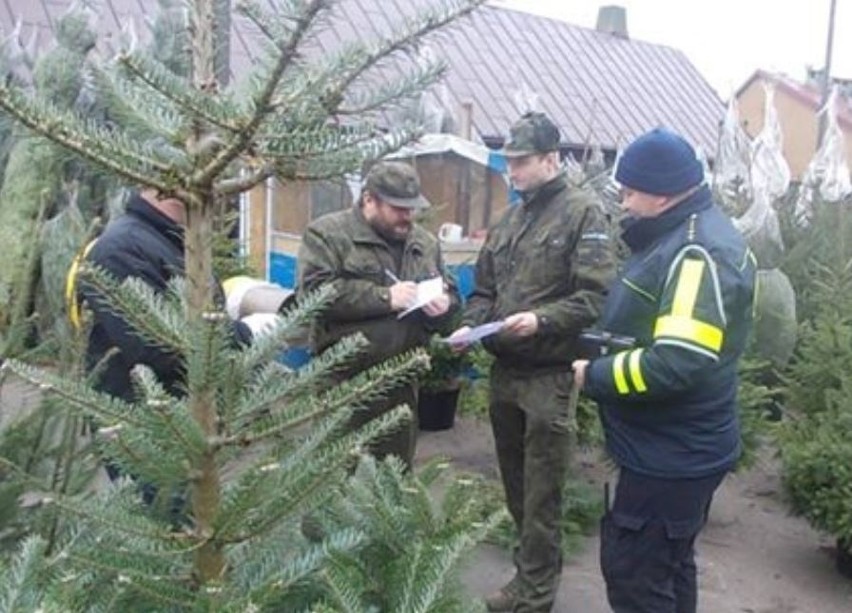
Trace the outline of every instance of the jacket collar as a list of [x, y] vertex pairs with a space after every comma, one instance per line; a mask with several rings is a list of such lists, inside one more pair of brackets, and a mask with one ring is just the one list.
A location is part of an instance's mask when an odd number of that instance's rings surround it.
[[552, 197], [567, 187], [567, 180], [565, 172], [561, 171], [557, 176], [535, 189], [528, 191], [519, 192], [525, 207], [531, 209], [537, 206], [541, 203], [545, 203], [550, 201]]
[[696, 193], [659, 216], [652, 218], [625, 218], [621, 222], [623, 240], [633, 252], [641, 251], [669, 232], [683, 223], [692, 215], [709, 208], [713, 205], [712, 195], [708, 186], [705, 185]]
[[178, 224], [157, 209], [138, 194], [134, 194], [129, 201], [126, 208], [126, 213], [135, 216], [154, 228], [158, 233], [162, 235], [183, 252], [184, 246], [184, 229]]

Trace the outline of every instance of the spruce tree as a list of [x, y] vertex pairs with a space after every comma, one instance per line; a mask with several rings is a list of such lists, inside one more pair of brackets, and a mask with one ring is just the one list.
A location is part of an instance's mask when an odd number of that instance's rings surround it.
[[[402, 356], [338, 386], [330, 387], [331, 374], [363, 348], [363, 338], [348, 338], [297, 373], [287, 371], [274, 360], [292, 329], [316, 314], [331, 297], [324, 291], [306, 300], [271, 333], [244, 349], [234, 347], [228, 337], [225, 315], [215, 304], [211, 286], [213, 227], [225, 201], [273, 176], [285, 181], [323, 179], [359, 169], [364, 162], [397, 148], [419, 133], [416, 124], [380, 129], [375, 120], [382, 110], [438, 81], [444, 70], [442, 62], [415, 65], [387, 83], [388, 62], [407, 59], [423, 37], [474, 9], [482, 0], [449, 0], [405, 22], [377, 41], [351, 43], [335, 53], [311, 60], [305, 48], [328, 25], [336, 3], [329, 0], [279, 0], [240, 3], [236, 10], [265, 37], [263, 57], [246, 82], [223, 88], [215, 71], [216, 0], [188, 1], [189, 76], [177, 74], [152, 56], [135, 48], [132, 36], [113, 60], [89, 67], [98, 92], [123, 119], [105, 128], [37, 93], [31, 95], [12, 83], [0, 84], [0, 108], [35, 133], [128, 182], [179, 198], [186, 204], [185, 278], [160, 297], [133, 279], [118, 285], [99, 270], [85, 269], [86, 278], [145, 339], [184, 356], [186, 397], [171, 397], [145, 367], [135, 369], [138, 402], [126, 403], [93, 391], [85, 382], [12, 361], [5, 365], [62, 401], [63, 408], [99, 422], [98, 450], [143, 482], [156, 485], [165, 498], [187, 492], [187, 512], [162, 518], [141, 504], [133, 482], [86, 497], [46, 496], [44, 502], [73, 517], [39, 573], [26, 572], [41, 543], [27, 540], [16, 565], [6, 569], [4, 591], [8, 598], [27, 592], [45, 610], [279, 610], [283, 601], [287, 610], [343, 610], [306, 587], [330, 556], [357, 549], [368, 537], [356, 528], [333, 530], [321, 544], [307, 544], [298, 532], [298, 519], [336, 493], [369, 440], [412, 416], [404, 406], [352, 434], [340, 435], [340, 427], [354, 410], [421, 371], [428, 361], [423, 351]], [[377, 74], [386, 80], [376, 88]]]

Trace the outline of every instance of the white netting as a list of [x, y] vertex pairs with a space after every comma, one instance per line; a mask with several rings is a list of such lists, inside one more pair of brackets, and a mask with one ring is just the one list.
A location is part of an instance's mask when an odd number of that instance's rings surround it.
[[838, 112], [841, 102], [836, 86], [832, 91], [826, 104], [820, 112], [820, 122], [825, 121], [825, 132], [822, 144], [809, 165], [802, 179], [802, 186], [795, 210], [797, 220], [805, 226], [811, 217], [813, 199], [818, 194], [822, 200], [829, 202], [840, 202], [852, 193], [852, 186], [846, 152], [845, 138], [837, 119]]
[[[774, 102], [774, 87], [765, 84], [764, 126], [751, 145], [751, 163], [750, 182], [746, 182], [735, 194], [738, 199], [744, 197], [749, 204], [743, 215], [734, 219], [735, 224], [747, 239], [757, 258], [759, 267], [765, 269], [777, 267], [780, 263], [784, 250], [779, 221], [773, 203], [787, 192], [790, 182], [790, 170], [783, 153], [783, 139], [780, 123]], [[723, 140], [732, 139], [724, 145], [730, 151], [738, 156], [742, 154], [735, 140], [740, 138], [738, 131], [732, 128], [730, 132], [723, 134]], [[738, 123], [738, 117], [733, 113], [735, 109], [729, 108], [729, 121]]]

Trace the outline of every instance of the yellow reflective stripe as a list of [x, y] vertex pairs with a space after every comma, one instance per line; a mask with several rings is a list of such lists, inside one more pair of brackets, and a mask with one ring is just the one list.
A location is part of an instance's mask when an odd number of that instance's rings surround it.
[[712, 325], [687, 317], [664, 316], [657, 319], [654, 332], [654, 338], [667, 337], [686, 340], [716, 352], [721, 349], [724, 336], [722, 329]]
[[703, 260], [684, 259], [678, 280], [672, 307], [672, 315], [682, 317], [691, 317], [693, 312], [698, 293], [705, 264]]
[[76, 285], [79, 268], [83, 260], [88, 254], [94, 245], [97, 239], [94, 239], [87, 244], [73, 259], [66, 278], [65, 293], [66, 306], [69, 318], [74, 328], [79, 329], [81, 324], [80, 319], [80, 310], [76, 295]]
[[641, 372], [640, 362], [643, 349], [638, 349], [630, 352], [629, 367], [631, 381], [636, 391], [641, 393], [648, 390]]
[[621, 352], [616, 355], [613, 362], [613, 375], [617, 391], [621, 394], [628, 394], [630, 390], [629, 389], [623, 368], [626, 352]]

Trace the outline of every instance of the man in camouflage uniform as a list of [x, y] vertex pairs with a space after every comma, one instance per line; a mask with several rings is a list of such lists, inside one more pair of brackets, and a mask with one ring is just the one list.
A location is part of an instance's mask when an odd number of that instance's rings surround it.
[[576, 356], [577, 337], [582, 329], [595, 321], [615, 271], [615, 260], [601, 203], [594, 194], [569, 184], [559, 162], [559, 129], [542, 113], [527, 113], [512, 128], [505, 150], [512, 182], [524, 203], [511, 208], [489, 232], [476, 264], [475, 289], [464, 312], [464, 326], [453, 334], [458, 336], [471, 326], [501, 320], [504, 324], [501, 332], [484, 340], [484, 347], [497, 358], [491, 372], [490, 414], [507, 502], [521, 539], [515, 554], [516, 575], [506, 586], [485, 600], [490, 611], [540, 612], [552, 610], [561, 572], [560, 515], [569, 454], [569, 401], [572, 385], [571, 362]]
[[[459, 304], [457, 291], [445, 273], [436, 237], [413, 221], [414, 213], [430, 205], [421, 194], [417, 174], [410, 165], [400, 162], [379, 162], [370, 171], [356, 207], [320, 217], [306, 228], [299, 253], [298, 278], [299, 292], [307, 292], [329, 282], [335, 287], [336, 297], [312, 329], [312, 349], [317, 354], [346, 336], [361, 331], [370, 345], [355, 365], [340, 377], [345, 378], [426, 342], [431, 334], [446, 323]], [[414, 455], [416, 435], [416, 420], [374, 444], [372, 451], [378, 459], [391, 454], [396, 455], [410, 466]], [[401, 404], [416, 410], [417, 389], [412, 384], [390, 391], [387, 397], [353, 416], [349, 426], [354, 429]], [[444, 293], [422, 308], [401, 318], [396, 317], [416, 299], [418, 281], [444, 276]]]

